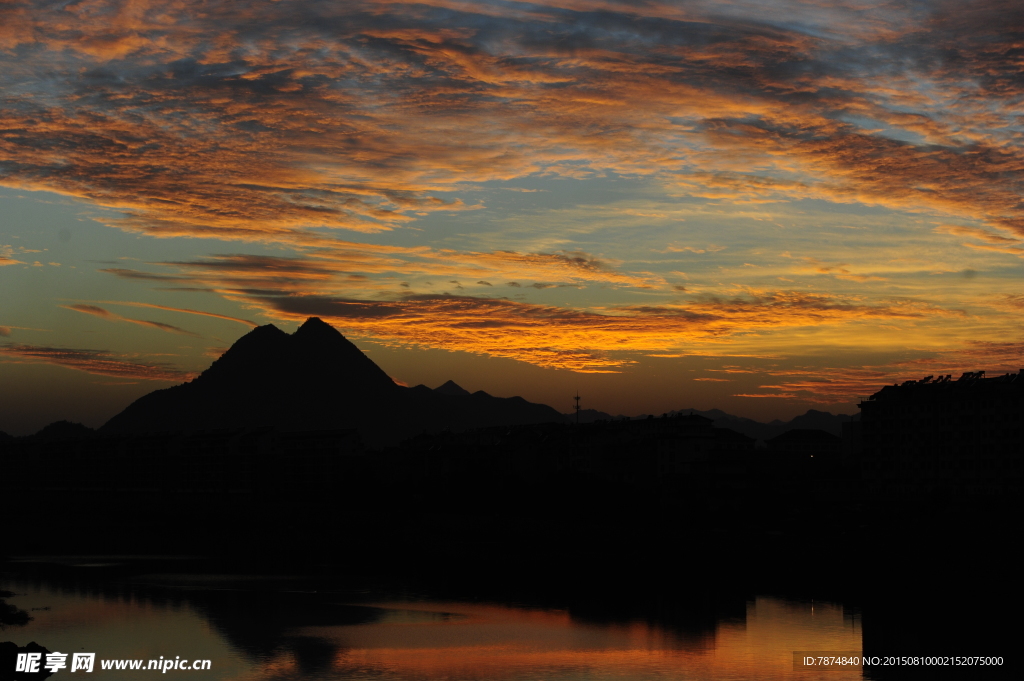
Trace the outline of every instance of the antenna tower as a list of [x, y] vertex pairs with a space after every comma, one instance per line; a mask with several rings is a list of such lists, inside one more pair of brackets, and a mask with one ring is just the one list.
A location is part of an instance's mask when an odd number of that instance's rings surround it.
[[577, 389], [577, 393], [574, 398], [575, 402], [575, 406], [574, 408], [576, 412], [576, 424], [579, 425], [579, 417], [581, 408], [579, 403], [581, 398], [580, 397]]

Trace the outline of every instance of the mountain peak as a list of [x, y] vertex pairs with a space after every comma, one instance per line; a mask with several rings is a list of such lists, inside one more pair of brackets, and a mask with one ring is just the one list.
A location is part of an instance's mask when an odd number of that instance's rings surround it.
[[400, 389], [386, 373], [334, 328], [317, 318], [310, 318], [295, 333], [289, 334], [272, 325], [257, 327], [238, 340], [208, 368], [189, 383], [154, 392], [139, 399], [104, 425], [106, 431], [168, 431], [176, 429], [194, 430], [272, 425], [284, 428], [337, 427], [339, 423], [353, 424], [366, 416], [368, 403], [391, 398]]
[[453, 381], [450, 380], [442, 385], [434, 389], [435, 393], [454, 396], [465, 396], [470, 395], [469, 391], [464, 389]]
[[250, 332], [242, 337], [276, 337], [289, 335], [273, 324], [272, 323], [253, 328]]
[[317, 317], [309, 317], [296, 331], [294, 335], [327, 334], [342, 335], [329, 324]]
[[257, 362], [263, 360], [277, 352], [288, 342], [289, 334], [271, 324], [256, 327], [240, 338], [203, 373], [219, 373], [236, 364]]

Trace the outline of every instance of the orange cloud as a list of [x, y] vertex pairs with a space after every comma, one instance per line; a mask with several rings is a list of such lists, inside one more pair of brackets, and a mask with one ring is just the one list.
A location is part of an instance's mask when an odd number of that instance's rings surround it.
[[370, 301], [311, 295], [247, 295], [239, 291], [239, 299], [261, 308], [267, 316], [298, 321], [310, 316], [321, 316], [347, 333], [373, 337], [386, 343], [417, 345], [512, 358], [538, 365], [587, 372], [613, 371], [631, 361], [624, 353], [648, 353], [724, 340], [734, 335], [790, 327], [836, 325], [863, 319], [918, 319], [945, 312], [907, 301], [885, 306], [866, 305], [824, 295], [792, 292], [761, 292], [757, 295], [729, 299], [701, 298], [685, 305], [649, 307], [630, 306], [597, 311], [574, 310], [494, 298], [444, 295], [413, 295], [386, 301]]
[[[109, 0], [54, 5], [8, 0], [0, 30], [0, 181], [7, 186], [60, 192], [117, 210], [109, 225], [153, 236], [207, 238], [289, 247], [291, 257], [231, 253], [164, 264], [174, 273], [110, 268], [116, 276], [176, 288], [203, 288], [273, 317], [293, 319], [308, 311], [388, 342], [461, 349], [579, 370], [613, 370], [628, 352], [659, 352], [781, 328], [917, 320], [958, 314], [913, 301], [851, 299], [816, 292], [750, 291], [737, 298], [695, 296], [678, 305], [610, 305], [581, 310], [442, 293], [505, 282], [511, 295], [558, 286], [606, 286], [670, 292], [665, 279], [577, 249], [568, 230], [526, 252], [492, 247], [382, 244], [381, 232], [411, 228], [424, 216], [491, 209], [472, 192], [516, 178], [637, 178], [710, 206], [762, 205], [804, 199], [866, 204], [981, 225], [938, 230], [965, 238], [972, 249], [1024, 255], [1024, 160], [1019, 141], [1020, 78], [1007, 56], [1018, 50], [1020, 8], [1013, 3], [984, 0], [967, 7], [940, 3], [912, 15], [893, 5], [870, 12], [801, 2], [798, 12], [777, 12], [771, 21], [719, 4], [564, 0], [532, 3], [416, 2], [216, 3], [197, 13], [187, 4]], [[808, 271], [849, 282], [881, 281], [847, 262], [803, 260]], [[702, 244], [667, 247], [708, 255], [722, 248]], [[15, 264], [14, 251], [4, 246], [0, 264]], [[171, 331], [178, 327], [117, 317]], [[110, 311], [74, 310], [112, 319]]]
[[[795, 393], [784, 393], [767, 393], [763, 394], [757, 393], [743, 393], [732, 395], [735, 397], [762, 398], [769, 398], [790, 399], [798, 397]], [[760, 386], [763, 388], [773, 388], [776, 386]]]
[[990, 251], [1004, 253], [1019, 256], [1024, 256], [1024, 246], [1005, 246], [990, 244], [983, 244], [969, 243], [970, 242], [962, 244], [966, 247], [976, 250]]
[[[936, 317], [963, 316], [962, 311], [947, 311], [919, 301], [904, 299], [872, 303], [823, 293], [745, 289], [743, 294], [727, 298], [701, 294], [671, 305], [623, 305], [585, 310], [555, 307], [496, 297], [414, 292], [402, 282], [398, 287], [382, 289], [378, 283], [333, 269], [335, 260], [234, 255], [196, 261], [163, 264], [187, 272], [181, 275], [154, 274], [124, 269], [103, 270], [123, 278], [171, 282], [218, 293], [271, 319], [300, 321], [311, 315], [327, 319], [345, 332], [393, 343], [466, 351], [579, 371], [612, 371], [632, 361], [626, 354], [659, 354], [678, 348], [685, 348], [783, 328], [834, 326], [859, 321], [921, 321]], [[570, 276], [580, 270], [587, 276], [605, 276], [607, 267], [585, 256], [498, 254], [501, 258], [535, 260], [564, 269]], [[457, 279], [441, 284], [455, 291], [465, 288]], [[535, 282], [529, 288], [550, 288], [551, 283]], [[508, 288], [523, 290], [519, 282], [506, 282]]]
[[861, 368], [837, 367], [818, 367], [803, 369], [750, 369], [749, 373], [762, 373], [784, 379], [773, 385], [762, 385], [761, 388], [789, 392], [803, 400], [826, 404], [857, 402], [876, 392], [886, 385], [926, 376], [951, 375], [955, 378], [967, 371], [986, 370], [989, 374], [1014, 373], [1024, 365], [1024, 343], [975, 341], [963, 346], [939, 352], [932, 352], [923, 357]]
[[1024, 309], [1024, 295], [1018, 294], [1009, 294], [1003, 296], [998, 302], [1004, 306], [1016, 310]]
[[819, 274], [825, 274], [833, 276], [838, 279], [861, 282], [870, 281], [884, 281], [886, 278], [871, 275], [855, 274], [850, 271], [846, 263], [841, 263], [829, 264], [822, 262], [815, 258], [807, 257], [803, 257], [802, 260], [807, 263], [809, 271]]
[[24, 264], [24, 262], [13, 258], [14, 249], [10, 246], [6, 245], [0, 245], [0, 267], [8, 265], [20, 264]]
[[[6, 3], [0, 43], [10, 89], [0, 121], [5, 184], [72, 194], [128, 213], [111, 224], [157, 236], [195, 236], [284, 243], [305, 248], [331, 240], [310, 228], [325, 227], [372, 233], [401, 227], [424, 213], [479, 208], [449, 195], [461, 184], [547, 173], [579, 178], [610, 171], [688, 183], [701, 195], [744, 202], [813, 196], [970, 216], [1001, 230], [1024, 233], [1019, 203], [1022, 156], [1007, 136], [1021, 89], [1001, 55], [1014, 48], [1013, 5], [994, 1], [972, 3], [965, 28], [963, 9], [939, 4], [916, 23], [892, 7], [869, 21], [845, 9], [823, 14], [803, 2], [800, 17], [815, 16], [823, 31], [728, 16], [712, 6], [606, 2], [597, 17], [594, 3], [538, 3], [530, 8], [471, 3], [246, 3], [192, 12], [187, 5], [109, 0], [55, 7], [16, 0]], [[45, 102], [21, 90], [36, 68], [56, 74]], [[736, 173], [753, 158], [765, 173]], [[849, 60], [850, 40], [861, 41], [858, 60]]]
[[1000, 245], [1013, 245], [1021, 243], [1021, 239], [1017, 239], [995, 234], [989, 231], [973, 227], [957, 225], [940, 225], [934, 229], [935, 232], [955, 235], [960, 236], [967, 236], [982, 240], [988, 243]]

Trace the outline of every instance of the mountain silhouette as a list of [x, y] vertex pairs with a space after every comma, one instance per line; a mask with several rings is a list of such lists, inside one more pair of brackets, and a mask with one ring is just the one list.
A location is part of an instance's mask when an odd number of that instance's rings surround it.
[[735, 416], [718, 409], [704, 411], [691, 409], [670, 412], [670, 416], [679, 413], [693, 413], [713, 419], [715, 427], [728, 428], [758, 440], [766, 441], [793, 429], [807, 429], [822, 430], [842, 437], [842, 424], [859, 418], [859, 414], [852, 416], [844, 414], [837, 415], [812, 409], [785, 422], [777, 419], [767, 423], [756, 421], [748, 418]]
[[420, 433], [493, 426], [563, 421], [555, 409], [518, 398], [495, 398], [482, 391], [471, 394], [450, 381], [434, 391], [425, 386], [401, 387], [338, 331], [318, 318], [310, 318], [292, 335], [270, 325], [257, 327], [237, 341], [201, 375], [189, 382], [146, 394], [102, 426], [101, 433], [187, 432], [220, 429], [271, 426], [286, 430], [358, 429], [368, 445], [392, 444]]
[[95, 434], [94, 430], [80, 423], [61, 420], [50, 424], [46, 426], [39, 431], [32, 437], [38, 440], [72, 440], [85, 438]]
[[447, 395], [462, 396], [469, 395], [471, 394], [453, 381], [450, 380], [433, 390], [436, 393]]

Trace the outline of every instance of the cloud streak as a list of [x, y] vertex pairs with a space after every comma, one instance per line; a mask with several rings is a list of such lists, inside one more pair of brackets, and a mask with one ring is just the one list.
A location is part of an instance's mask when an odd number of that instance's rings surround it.
[[124, 317], [100, 307], [94, 305], [84, 304], [73, 304], [69, 305], [62, 305], [63, 308], [87, 314], [111, 321], [130, 323], [171, 333], [199, 337], [197, 334], [166, 323], [148, 320], [142, 320]]
[[492, 286], [482, 278], [499, 279], [513, 274], [526, 279], [542, 280], [527, 285], [539, 288], [566, 285], [593, 284], [648, 289], [663, 285], [665, 280], [655, 275], [637, 276], [618, 272], [613, 263], [578, 250], [546, 253], [524, 253], [512, 251], [475, 252], [419, 247], [369, 246], [342, 242], [337, 247], [316, 250], [308, 255], [291, 257], [241, 254], [218, 254], [204, 259], [152, 263], [177, 270], [180, 274], [153, 273], [127, 268], [105, 268], [100, 271], [123, 278], [184, 286], [210, 286], [212, 281], [221, 289], [246, 289], [267, 288], [326, 293], [342, 289], [362, 293], [395, 291], [397, 277], [414, 280], [419, 288], [427, 287], [426, 280], [441, 280], [447, 283], [474, 282], [478, 286]]
[[180, 308], [148, 303], [120, 301], [104, 301], [106, 304], [148, 308], [204, 316], [236, 322], [252, 327], [258, 326], [258, 324], [249, 320], [221, 314], [185, 308]]
[[191, 378], [192, 374], [164, 364], [139, 363], [122, 358], [108, 351], [100, 350], [62, 348], [21, 344], [2, 344], [0, 348], [0, 356], [4, 356], [6, 361], [51, 364], [96, 375], [145, 380], [182, 382]]

